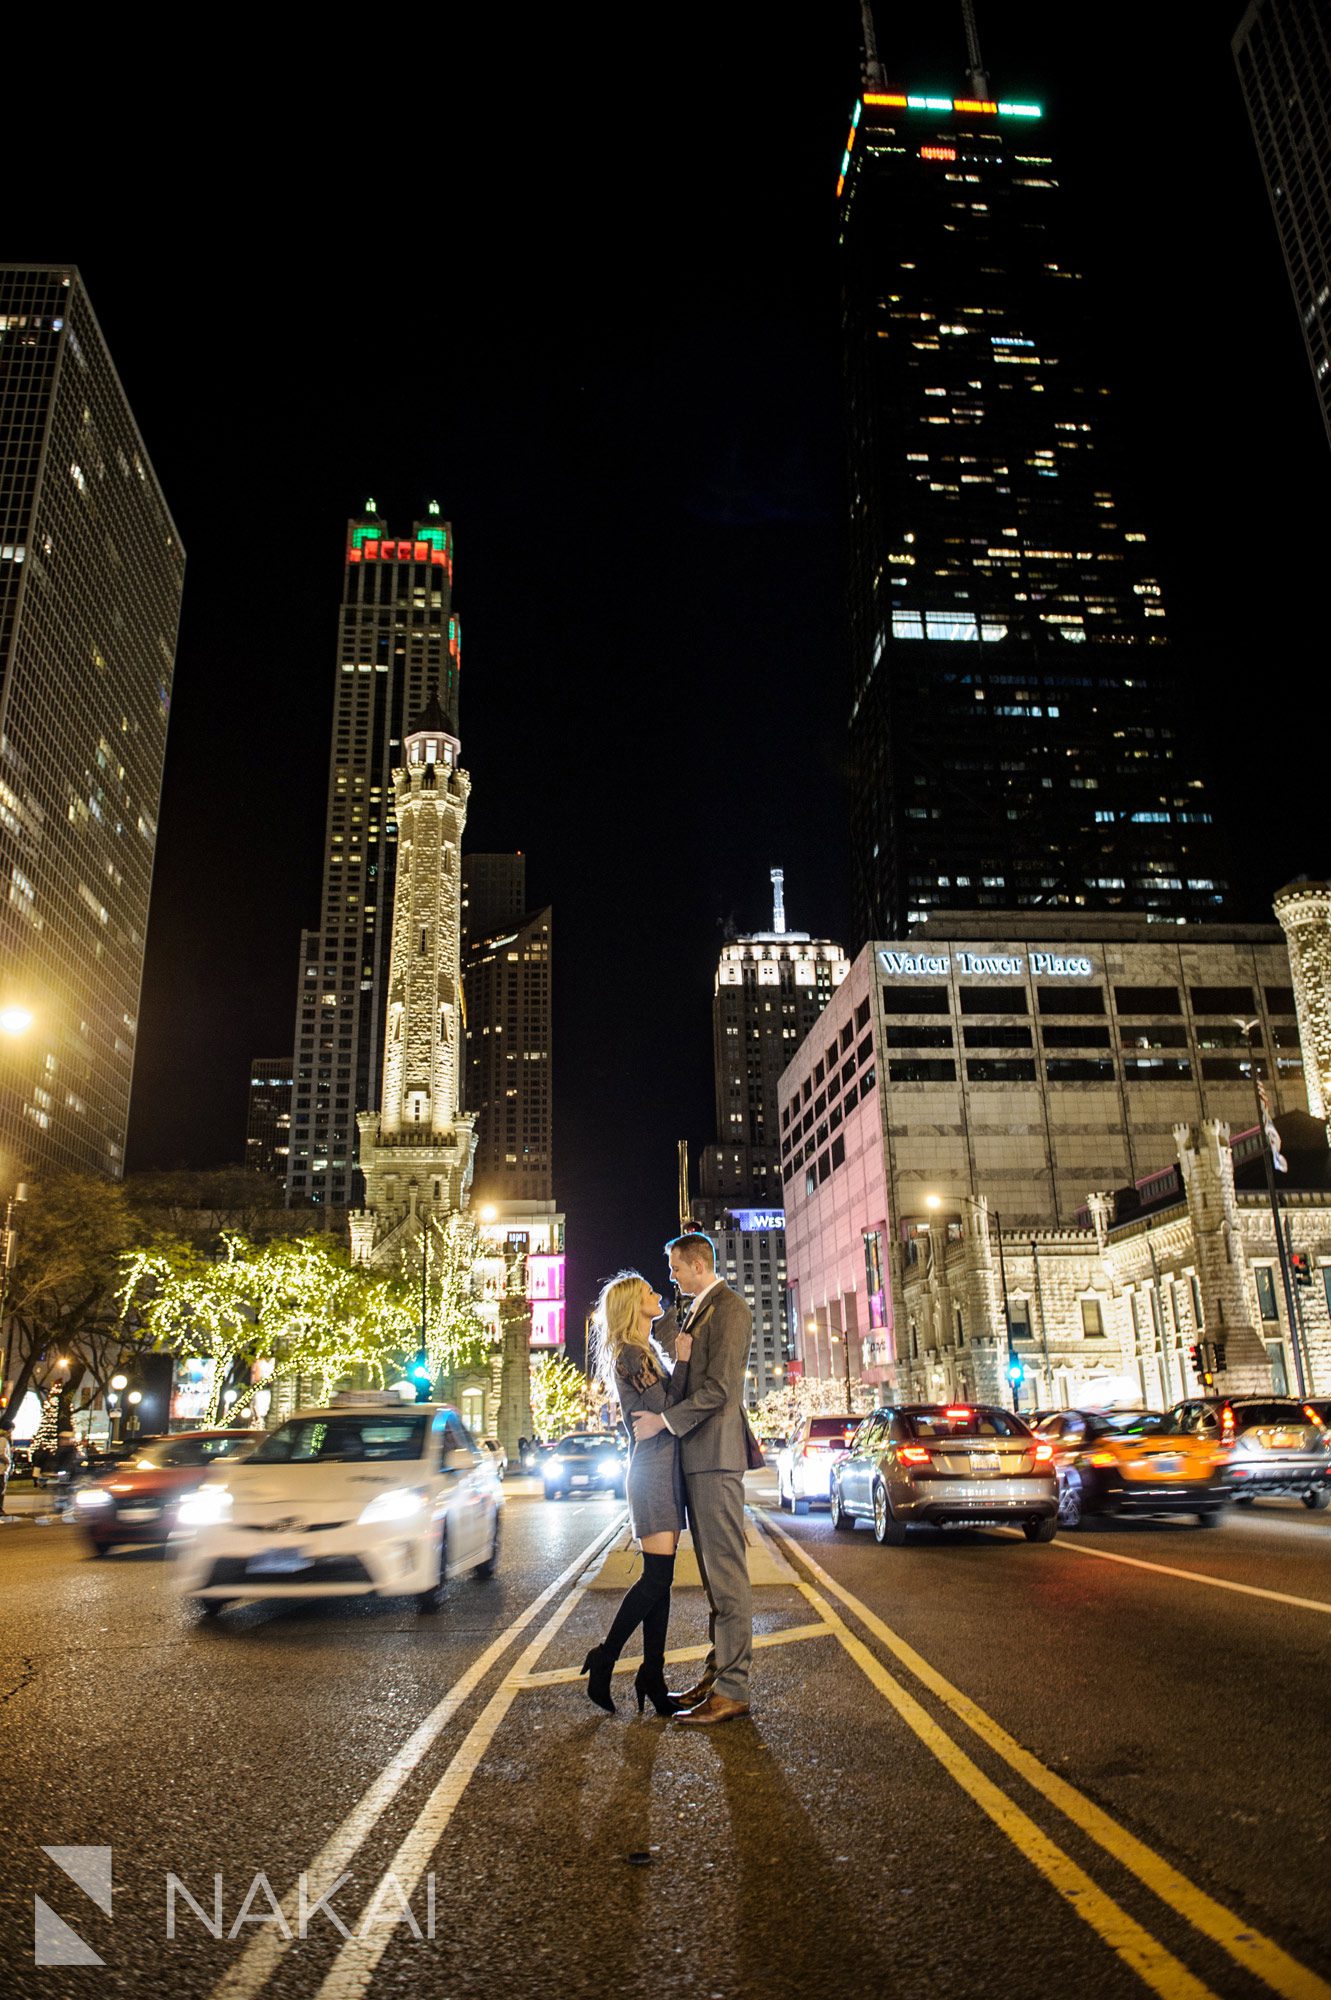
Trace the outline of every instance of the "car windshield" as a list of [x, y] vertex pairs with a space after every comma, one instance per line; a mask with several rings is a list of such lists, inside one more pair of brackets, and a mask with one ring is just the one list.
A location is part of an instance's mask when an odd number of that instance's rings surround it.
[[617, 1449], [615, 1437], [608, 1434], [602, 1438], [584, 1437], [572, 1437], [562, 1440], [556, 1448], [559, 1454], [564, 1456], [581, 1455], [601, 1455], [609, 1452], [613, 1452]]
[[1133, 1411], [1110, 1413], [1100, 1421], [1094, 1434], [1113, 1432], [1123, 1435], [1146, 1435], [1171, 1433], [1178, 1427], [1167, 1413]]
[[161, 1441], [148, 1447], [130, 1460], [128, 1469], [139, 1469], [204, 1466], [219, 1458], [235, 1455], [242, 1450], [248, 1450], [254, 1443], [254, 1437], [238, 1432], [235, 1436], [208, 1438], [188, 1435]]
[[421, 1456], [425, 1432], [425, 1416], [339, 1414], [335, 1416], [291, 1419], [269, 1435], [252, 1455], [253, 1463], [394, 1461], [411, 1460]]
[[848, 1445], [861, 1420], [855, 1417], [835, 1418], [822, 1417], [811, 1420], [806, 1439], [808, 1444], [831, 1446], [842, 1449]]
[[1239, 1431], [1260, 1427], [1294, 1428], [1306, 1425], [1310, 1421], [1301, 1404], [1274, 1401], [1232, 1405], [1235, 1429]]
[[1030, 1435], [1027, 1426], [1013, 1414], [999, 1409], [982, 1406], [933, 1406], [902, 1412], [902, 1420], [909, 1436], [931, 1441], [955, 1438], [994, 1437], [1024, 1438]]

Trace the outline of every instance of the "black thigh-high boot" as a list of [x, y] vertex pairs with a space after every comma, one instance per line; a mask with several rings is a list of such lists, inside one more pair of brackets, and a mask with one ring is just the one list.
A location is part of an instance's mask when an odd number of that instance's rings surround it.
[[643, 1575], [632, 1585], [623, 1598], [604, 1641], [589, 1652], [581, 1670], [589, 1675], [588, 1695], [591, 1699], [608, 1712], [615, 1712], [610, 1690], [613, 1666], [633, 1631], [646, 1620], [662, 1597], [668, 1604], [674, 1557], [644, 1554]]
[[656, 1599], [644, 1617], [642, 1626], [644, 1662], [635, 1680], [635, 1690], [640, 1714], [647, 1699], [651, 1700], [658, 1714], [670, 1716], [682, 1705], [667, 1691], [664, 1674], [664, 1653], [670, 1613], [675, 1556], [658, 1557], [662, 1586]]

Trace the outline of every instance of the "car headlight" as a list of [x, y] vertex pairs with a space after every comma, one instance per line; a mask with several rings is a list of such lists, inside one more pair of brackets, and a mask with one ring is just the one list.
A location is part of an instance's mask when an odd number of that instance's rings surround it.
[[93, 1509], [111, 1504], [110, 1494], [98, 1488], [79, 1489], [75, 1497], [76, 1505], [83, 1508]]
[[402, 1488], [389, 1490], [378, 1495], [364, 1507], [358, 1518], [360, 1524], [367, 1524], [408, 1520], [423, 1510], [425, 1502], [424, 1493], [419, 1489]]
[[558, 1474], [566, 1471], [566, 1462], [559, 1458], [547, 1460], [545, 1469], [549, 1473]]
[[617, 1476], [619, 1468], [619, 1462], [617, 1457], [603, 1460], [597, 1465], [598, 1476]]
[[231, 1512], [233, 1504], [231, 1492], [227, 1487], [202, 1487], [182, 1502], [178, 1514], [178, 1519], [182, 1525], [198, 1527], [217, 1524]]

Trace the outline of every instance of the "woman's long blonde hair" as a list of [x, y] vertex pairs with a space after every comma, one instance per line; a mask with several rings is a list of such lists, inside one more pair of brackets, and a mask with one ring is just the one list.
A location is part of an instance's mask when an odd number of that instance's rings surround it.
[[639, 1330], [644, 1280], [637, 1270], [622, 1270], [603, 1284], [592, 1314], [592, 1338], [590, 1358], [595, 1375], [607, 1392], [613, 1390], [617, 1373], [631, 1380], [646, 1371], [658, 1380], [661, 1372], [649, 1345]]

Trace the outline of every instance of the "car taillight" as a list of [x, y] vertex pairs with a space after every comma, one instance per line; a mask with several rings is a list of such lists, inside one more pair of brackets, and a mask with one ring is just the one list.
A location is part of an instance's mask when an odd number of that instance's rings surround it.
[[949, 1420], [968, 1420], [973, 1412], [967, 1407], [957, 1407], [955, 1408], [945, 1408], [943, 1415]]
[[1233, 1445], [1235, 1438], [1236, 1427], [1233, 1411], [1230, 1406], [1226, 1406], [1222, 1413], [1222, 1444]]
[[1036, 1463], [1047, 1462], [1053, 1458], [1053, 1448], [1051, 1444], [1041, 1443], [1036, 1446], [1034, 1455]]
[[926, 1465], [931, 1463], [931, 1452], [922, 1446], [906, 1445], [900, 1447], [898, 1453], [900, 1460], [908, 1464], [917, 1465]]
[[1089, 1454], [1089, 1463], [1094, 1466], [1103, 1467], [1112, 1466], [1115, 1462], [1113, 1454], [1107, 1451], [1100, 1451]]

